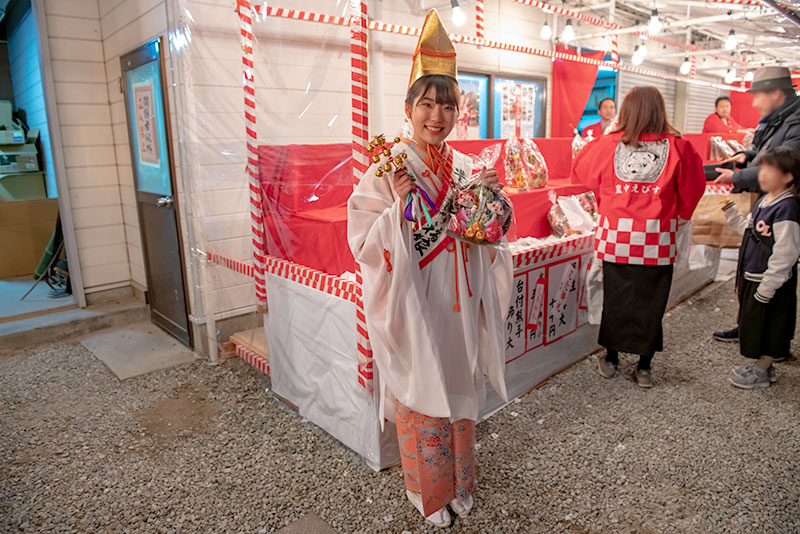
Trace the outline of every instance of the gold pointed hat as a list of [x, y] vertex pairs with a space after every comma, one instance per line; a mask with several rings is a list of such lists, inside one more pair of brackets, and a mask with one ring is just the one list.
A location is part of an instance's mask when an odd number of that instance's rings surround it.
[[422, 27], [419, 40], [413, 58], [409, 87], [418, 79], [427, 75], [438, 74], [448, 76], [457, 81], [456, 52], [447, 32], [444, 27], [436, 9], [432, 9], [428, 14]]

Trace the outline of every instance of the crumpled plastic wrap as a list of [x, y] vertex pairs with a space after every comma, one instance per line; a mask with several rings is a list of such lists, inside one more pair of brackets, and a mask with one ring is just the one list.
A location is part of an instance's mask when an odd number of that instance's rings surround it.
[[529, 172], [528, 184], [530, 188], [535, 189], [546, 187], [548, 182], [548, 168], [545, 160], [541, 152], [533, 139], [527, 138], [522, 140], [523, 153], [523, 157]]
[[733, 156], [736, 151], [720, 136], [712, 136], [710, 139], [710, 159], [713, 161], [719, 161], [727, 159]]
[[573, 160], [577, 154], [585, 147], [588, 141], [589, 140], [585, 139], [576, 131], [572, 141], [571, 148], [572, 154]]
[[511, 224], [512, 207], [510, 199], [500, 190], [496, 190], [482, 185], [480, 181], [485, 170], [494, 166], [500, 154], [500, 143], [486, 147], [479, 155], [472, 155], [473, 173], [467, 183], [461, 185], [454, 192], [449, 204], [450, 217], [448, 233], [454, 237], [473, 244], [486, 245], [499, 244]]
[[504, 156], [505, 170], [505, 187], [516, 192], [524, 191], [528, 189], [531, 178], [531, 174], [525, 159], [525, 155], [522, 144], [519, 139], [515, 137], [511, 137], [506, 143]]
[[730, 147], [735, 153], [738, 152], [742, 152], [746, 150], [746, 148], [743, 143], [739, 142], [738, 140], [732, 139], [728, 139], [727, 142]]
[[565, 196], [550, 199], [553, 203], [548, 213], [548, 217], [554, 237], [563, 237], [581, 233], [585, 234], [592, 233], [597, 223], [596, 200], [592, 191], [577, 195]]

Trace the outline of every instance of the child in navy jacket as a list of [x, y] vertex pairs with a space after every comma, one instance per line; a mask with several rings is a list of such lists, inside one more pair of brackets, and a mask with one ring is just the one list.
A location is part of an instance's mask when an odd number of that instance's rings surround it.
[[772, 364], [774, 360], [788, 358], [790, 343], [794, 335], [797, 304], [797, 263], [800, 256], [800, 202], [797, 195], [800, 190], [800, 157], [797, 152], [787, 148], [778, 147], [764, 152], [760, 158], [759, 185], [765, 193], [757, 202], [746, 219], [736, 210], [734, 202], [728, 201], [723, 207], [729, 225], [744, 236], [739, 253], [739, 264], [737, 279], [739, 303], [740, 351], [742, 355], [757, 361], [734, 368], [730, 379], [731, 384], [744, 389], [767, 387], [776, 381], [776, 373]]

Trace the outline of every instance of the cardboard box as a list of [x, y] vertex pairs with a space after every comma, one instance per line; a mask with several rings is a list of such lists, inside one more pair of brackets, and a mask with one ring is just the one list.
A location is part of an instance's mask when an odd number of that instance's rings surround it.
[[19, 145], [0, 146], [0, 173], [34, 172], [39, 170], [38, 156], [38, 152], [35, 145], [31, 144]]
[[0, 279], [29, 275], [33, 273], [55, 228], [58, 212], [57, 198], [18, 202], [4, 202], [0, 199], [0, 251], [13, 251], [13, 253], [0, 254]]
[[758, 195], [754, 193], [740, 193], [736, 194], [707, 194], [702, 197], [696, 208], [691, 220], [692, 224], [692, 240], [694, 244], [706, 245], [718, 248], [739, 248], [742, 240], [742, 236], [734, 232], [730, 227], [721, 208], [723, 201], [730, 199], [736, 203], [737, 209], [745, 215], [751, 211], [753, 204], [758, 200]]
[[30, 173], [18, 173], [0, 174], [0, 199], [7, 201], [18, 201], [40, 199], [47, 197], [44, 176], [43, 172], [34, 172]]
[[10, 129], [0, 130], [0, 145], [20, 145], [25, 143], [25, 136], [23, 130], [13, 127]]

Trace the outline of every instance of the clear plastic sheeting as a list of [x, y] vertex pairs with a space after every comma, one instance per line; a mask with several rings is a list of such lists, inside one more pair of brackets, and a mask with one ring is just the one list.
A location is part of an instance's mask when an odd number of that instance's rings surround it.
[[[354, 139], [361, 135], [395, 137], [403, 128], [403, 103], [415, 38], [376, 31], [370, 32], [369, 90], [363, 91], [352, 50], [348, 0], [295, 0], [276, 6], [257, 1], [246, 22], [236, 13], [234, 0], [175, 0], [168, 3], [171, 80], [175, 99], [173, 116], [182, 227], [189, 250], [189, 286], [195, 323], [206, 323], [209, 343], [224, 343], [233, 332], [260, 329], [262, 319], [274, 392], [297, 406], [300, 413], [362, 456], [371, 468], [380, 469], [399, 461], [393, 426], [382, 430], [371, 390], [375, 375], [363, 320], [357, 268], [347, 243], [346, 203], [355, 182]], [[514, 293], [506, 326], [508, 393], [515, 398], [596, 348], [596, 328], [589, 325], [589, 297], [585, 284], [593, 259], [593, 236], [579, 235], [559, 240], [545, 240], [515, 251]], [[515, 216], [508, 238], [543, 238], [551, 234], [547, 216], [551, 193], [560, 196], [582, 194], [587, 188], [569, 182], [572, 139], [535, 139], [549, 180], [543, 188], [509, 194]], [[371, 18], [416, 28], [423, 21], [403, 3], [382, 2], [383, 13], [370, 13]], [[500, 51], [464, 45], [458, 52], [476, 64], [500, 64]], [[451, 146], [468, 156], [504, 140], [455, 140]], [[483, 419], [503, 405], [489, 387]], [[686, 272], [700, 280], [715, 261], [701, 258], [702, 270]], [[496, 165], [501, 183], [505, 173], [502, 160]], [[265, 296], [268, 309], [255, 311]], [[529, 56], [515, 55], [515, 61], [530, 60]]]
[[371, 468], [378, 470], [399, 463], [395, 426], [389, 421], [381, 432], [376, 406], [369, 392], [356, 381], [356, 306], [351, 302], [274, 275], [267, 275], [267, 283], [270, 312], [266, 318], [273, 387], [274, 392], [296, 404], [300, 415], [310, 420], [360, 455]]

